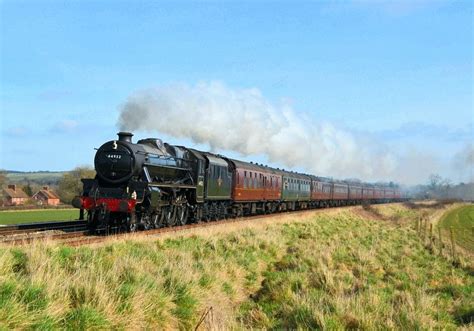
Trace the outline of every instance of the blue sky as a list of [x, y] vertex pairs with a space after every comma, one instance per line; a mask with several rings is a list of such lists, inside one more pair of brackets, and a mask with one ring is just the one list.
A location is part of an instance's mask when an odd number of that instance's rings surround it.
[[[94, 148], [115, 137], [119, 107], [137, 90], [177, 83], [194, 84], [203, 81], [219, 81], [232, 88], [257, 88], [269, 102], [278, 103], [284, 100], [297, 112], [380, 142], [399, 153], [426, 154], [434, 166], [425, 171], [436, 171], [457, 181], [463, 177], [449, 164], [473, 139], [473, 7], [470, 1], [409, 1], [387, 2], [380, 1], [316, 2], [198, 2], [104, 1], [1, 1], [0, 98], [0, 168], [15, 170], [67, 170], [82, 164], [93, 164]], [[165, 136], [173, 143], [193, 144], [186, 140]]]

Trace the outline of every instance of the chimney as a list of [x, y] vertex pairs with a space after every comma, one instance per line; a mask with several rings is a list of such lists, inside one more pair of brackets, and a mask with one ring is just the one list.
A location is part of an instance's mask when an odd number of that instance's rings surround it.
[[43, 186], [43, 190], [48, 191], [48, 186]]
[[133, 134], [129, 132], [120, 132], [118, 133], [119, 141], [120, 141], [132, 143], [132, 138]]
[[10, 184], [9, 183], [8, 188], [14, 190], [12, 191], [16, 191], [16, 185], [14, 184]]

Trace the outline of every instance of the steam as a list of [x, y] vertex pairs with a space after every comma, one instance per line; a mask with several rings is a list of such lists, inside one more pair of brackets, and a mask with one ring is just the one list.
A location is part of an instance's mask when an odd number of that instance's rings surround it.
[[468, 143], [459, 151], [454, 155], [452, 162], [454, 168], [458, 174], [461, 181], [474, 182], [474, 143]]
[[313, 174], [334, 176], [339, 178], [356, 177], [365, 180], [375, 180], [386, 179], [393, 174], [397, 166], [396, 158], [381, 145], [376, 145], [346, 130], [342, 130], [329, 123], [322, 122], [297, 112], [287, 103], [273, 104], [264, 98], [258, 89], [232, 89], [219, 82], [198, 83], [194, 86], [184, 85], [165, 86], [139, 92], [129, 97], [121, 109], [119, 123], [120, 129], [133, 131], [138, 130], [163, 133], [173, 137], [191, 139], [194, 143], [208, 144], [212, 150], [233, 151], [245, 156], [265, 155], [269, 162], [291, 168], [297, 167]]

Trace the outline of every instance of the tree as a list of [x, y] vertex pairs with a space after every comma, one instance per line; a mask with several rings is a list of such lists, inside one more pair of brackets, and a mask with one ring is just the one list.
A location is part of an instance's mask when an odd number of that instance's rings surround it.
[[6, 176], [5, 171], [1, 170], [0, 171], [0, 191], [1, 189], [5, 184], [6, 182]]
[[82, 193], [83, 186], [81, 180], [83, 178], [95, 178], [95, 170], [88, 167], [78, 167], [73, 170], [64, 174], [61, 178], [59, 182], [59, 187], [58, 192], [61, 199], [64, 203], [70, 204], [74, 197]]
[[34, 196], [33, 195], [33, 190], [31, 186], [29, 181], [27, 181], [27, 185], [24, 185], [22, 188], [25, 193], [30, 197]]
[[451, 188], [453, 184], [451, 180], [447, 178], [444, 178], [440, 184], [440, 190], [444, 197], [445, 198], [450, 198], [449, 191], [450, 193], [450, 188]]
[[431, 174], [429, 177], [429, 188], [434, 191], [436, 191], [438, 187], [441, 183], [443, 179], [442, 178], [439, 174]]

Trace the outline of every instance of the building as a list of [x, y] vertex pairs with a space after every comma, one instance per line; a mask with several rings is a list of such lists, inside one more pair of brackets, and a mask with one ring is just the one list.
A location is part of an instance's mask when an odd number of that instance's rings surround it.
[[55, 206], [59, 204], [60, 203], [60, 199], [58, 195], [54, 192], [50, 190], [47, 186], [44, 186], [43, 188], [36, 193], [32, 197], [38, 204], [43, 205], [51, 205]]
[[4, 189], [3, 192], [3, 204], [6, 206], [22, 205], [23, 204], [29, 199], [28, 195], [21, 189], [15, 185], [8, 185], [8, 188]]

